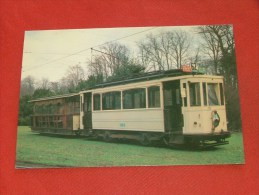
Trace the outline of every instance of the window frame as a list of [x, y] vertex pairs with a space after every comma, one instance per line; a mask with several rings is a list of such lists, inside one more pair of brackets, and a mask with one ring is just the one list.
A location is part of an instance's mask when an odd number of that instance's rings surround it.
[[[122, 93], [122, 108], [123, 110], [138, 109], [146, 109], [147, 107], [147, 100], [146, 87], [138, 87], [140, 88], [135, 88], [123, 90]], [[133, 92], [139, 90], [140, 92], [141, 90], [144, 95], [145, 96], [141, 97], [139, 97], [139, 102], [140, 106], [138, 107], [136, 107], [137, 102], [135, 101], [138, 99], [137, 94], [138, 96], [138, 92]], [[129, 103], [133, 104], [129, 107], [127, 105], [127, 108], [125, 102], [126, 96], [127, 95], [129, 95], [131, 100], [131, 102]], [[139, 93], [141, 95], [139, 96], [143, 95]]]
[[[189, 101], [189, 106], [192, 107], [200, 107], [202, 106], [202, 102], [201, 98], [202, 98], [201, 90], [202, 86], [201, 88], [201, 82], [190, 82], [189, 80], [188, 85], [188, 89], [189, 99], [188, 97]], [[191, 89], [190, 85], [193, 84], [197, 84], [198, 88], [199, 89], [196, 89], [196, 86], [195, 89], [195, 96], [191, 96]], [[192, 97], [195, 97], [195, 101], [197, 104], [197, 102], [200, 104], [194, 105], [190, 104], [192, 103], [191, 100], [192, 102]], [[197, 90], [200, 90], [199, 91], [199, 93], [197, 93]]]
[[[220, 93], [220, 89], [219, 82], [214, 82], [216, 83], [212, 82], [207, 82], [207, 96], [208, 106], [221, 106]], [[209, 85], [213, 86], [213, 90], [214, 89], [218, 104], [213, 105], [212, 103], [211, 105], [210, 99], [211, 101], [209, 93]]]
[[[96, 93], [92, 95], [93, 104], [91, 105], [93, 106], [92, 110], [95, 111], [101, 111], [102, 106], [101, 103], [101, 94], [100, 93]], [[95, 96], [96, 97], [99, 96], [99, 104], [96, 104]], [[98, 106], [97, 108], [95, 107]]]
[[[146, 95], [147, 97], [147, 108], [161, 108], [161, 91], [160, 87], [161, 89], [160, 85], [151, 85], [153, 86], [148, 86], [147, 89], [147, 93], [146, 91], [147, 95]], [[156, 95], [155, 93], [158, 92], [158, 106], [156, 106]], [[154, 106], [151, 105], [151, 93], [153, 93], [152, 96], [153, 96], [152, 99], [152, 104], [154, 104]], [[155, 91], [152, 89], [157, 88], [159, 89], [154, 93], [153, 92]]]
[[[122, 109], [121, 100], [121, 91], [110, 91], [108, 92], [102, 93], [102, 110], [106, 111], [107, 110], [120, 110]], [[107, 107], [106, 104], [107, 102], [106, 97], [107, 99], [109, 98], [108, 102], [109, 101], [110, 101], [109, 104], [112, 104]], [[117, 102], [119, 103], [119, 107], [117, 107]], [[120, 100], [116, 101], [117, 97]]]

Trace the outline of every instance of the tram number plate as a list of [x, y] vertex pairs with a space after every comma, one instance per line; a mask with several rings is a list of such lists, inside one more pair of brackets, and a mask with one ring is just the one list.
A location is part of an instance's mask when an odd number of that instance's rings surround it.
[[119, 128], [125, 128], [126, 125], [125, 122], [120, 122], [119, 126], [121, 127]]

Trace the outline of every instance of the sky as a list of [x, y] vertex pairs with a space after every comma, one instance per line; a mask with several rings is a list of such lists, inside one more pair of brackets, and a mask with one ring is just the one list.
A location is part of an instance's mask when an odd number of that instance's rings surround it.
[[156, 34], [164, 31], [177, 30], [181, 29], [190, 32], [190, 34], [195, 36], [194, 27], [187, 26], [185, 27], [143, 27], [121, 28], [107, 28], [85, 29], [47, 30], [25, 31], [22, 67], [22, 74], [21, 79], [22, 79], [30, 75], [39, 80], [46, 78], [52, 81], [58, 81], [65, 75], [68, 68], [75, 65], [81, 65], [87, 73], [87, 61], [90, 61], [92, 55], [96, 55], [93, 50], [91, 54], [91, 48], [98, 49], [109, 42], [115, 41], [130, 48], [131, 52], [137, 53], [137, 42], [144, 40], [149, 33]]

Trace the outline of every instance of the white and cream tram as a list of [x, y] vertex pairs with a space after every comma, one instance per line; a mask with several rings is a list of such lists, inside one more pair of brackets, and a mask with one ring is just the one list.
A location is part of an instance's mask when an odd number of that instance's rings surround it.
[[[82, 91], [78, 94], [80, 97], [79, 126], [78, 130], [70, 129], [78, 134], [103, 137], [104, 140], [108, 141], [114, 138], [138, 139], [143, 145], [147, 145], [156, 140], [163, 140], [167, 145], [190, 144], [201, 146], [210, 146], [227, 144], [226, 138], [230, 137], [230, 133], [227, 129], [227, 124], [223, 85], [223, 77], [205, 75], [189, 71], [186, 72], [182, 70], [172, 70], [160, 72], [147, 73], [140, 76], [124, 80], [100, 84], [89, 90]], [[78, 100], [73, 95], [73, 100]], [[32, 124], [32, 130], [34, 129]]]

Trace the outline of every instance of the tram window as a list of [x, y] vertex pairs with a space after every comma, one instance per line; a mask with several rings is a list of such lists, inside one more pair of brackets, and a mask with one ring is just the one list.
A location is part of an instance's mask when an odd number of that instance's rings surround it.
[[123, 91], [123, 108], [126, 109], [144, 108], [146, 108], [146, 95], [145, 90], [144, 88], [140, 88], [138, 89], [134, 89]]
[[102, 109], [105, 110], [110, 110], [121, 109], [121, 92], [117, 91], [119, 92], [110, 92], [103, 94], [102, 95]]
[[148, 90], [148, 103], [149, 108], [153, 108], [160, 107], [160, 87], [158, 86], [151, 86], [153, 87], [149, 87]]
[[80, 96], [81, 108], [80, 112], [81, 111], [82, 113], [84, 105], [82, 96]]
[[54, 111], [54, 106], [55, 105], [51, 104], [49, 106], [49, 112], [51, 115]]
[[181, 103], [180, 89], [175, 89], [175, 103], [176, 105], [180, 105]]
[[74, 114], [79, 114], [80, 112], [80, 102], [75, 102], [74, 105]]
[[208, 83], [207, 88], [208, 86], [208, 101], [210, 106], [212, 106], [219, 105], [219, 101], [218, 94], [219, 93], [218, 88], [218, 84], [216, 83]]
[[100, 94], [94, 94], [93, 97], [93, 102], [94, 100], [93, 105], [94, 103], [93, 107], [94, 106], [93, 110], [100, 110]]
[[206, 107], [207, 103], [207, 96], [206, 83], [202, 83], [203, 93], [204, 104]]
[[57, 106], [57, 113], [55, 114], [60, 114], [61, 112], [61, 106], [62, 108], [61, 103], [58, 103]]
[[224, 94], [223, 85], [224, 84], [220, 83], [220, 93], [221, 105], [224, 105]]
[[53, 104], [53, 114], [57, 114], [58, 110], [57, 112], [57, 104]]
[[35, 105], [34, 108], [34, 112], [35, 114], [39, 114], [39, 106]]
[[114, 98], [114, 109], [121, 109], [121, 92], [114, 92], [113, 96]]
[[47, 109], [46, 105], [43, 105], [42, 108], [42, 113], [45, 114], [47, 113]]
[[200, 83], [190, 83], [189, 86], [190, 102], [190, 106], [199, 106], [201, 105], [200, 90]]
[[85, 94], [84, 95], [84, 111], [89, 112], [91, 112], [92, 108], [91, 94], [87, 94], [89, 93]]
[[133, 101], [132, 94], [129, 92], [131, 91], [124, 91], [123, 94], [123, 108], [126, 109], [132, 109], [134, 104], [133, 105]]
[[[183, 98], [184, 101], [184, 105], [186, 108], [187, 104], [187, 96]], [[185, 95], [186, 93], [186, 83], [183, 83], [183, 88], [185, 91]]]

